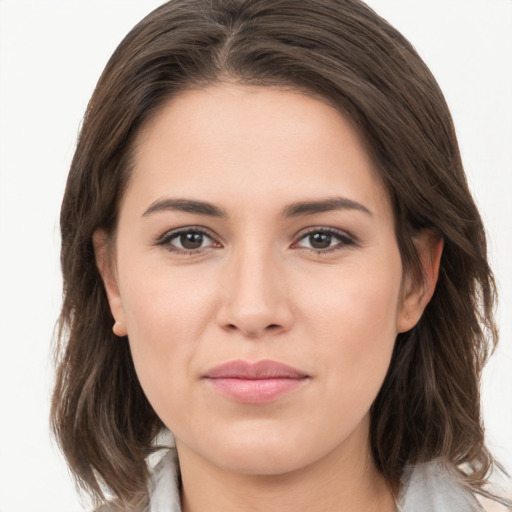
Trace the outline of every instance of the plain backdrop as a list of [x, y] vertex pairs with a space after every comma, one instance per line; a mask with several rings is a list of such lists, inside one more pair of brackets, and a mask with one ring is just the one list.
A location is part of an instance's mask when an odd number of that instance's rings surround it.
[[[58, 221], [59, 208], [68, 169], [85, 107], [107, 58], [131, 27], [162, 1], [60, 0], [0, 0], [0, 512], [77, 512], [82, 509], [62, 458], [50, 440], [48, 414], [53, 368], [50, 355], [53, 330], [61, 299]], [[489, 443], [508, 468], [512, 470], [512, 31], [512, 0], [369, 0], [369, 4], [409, 38], [437, 77], [452, 111], [470, 184], [487, 225], [491, 258], [499, 284], [501, 299], [499, 314], [502, 343], [486, 370], [483, 387], [483, 403]]]

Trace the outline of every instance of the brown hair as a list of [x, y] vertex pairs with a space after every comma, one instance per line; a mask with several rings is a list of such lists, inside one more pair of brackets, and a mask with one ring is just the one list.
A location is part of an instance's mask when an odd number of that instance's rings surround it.
[[420, 279], [420, 267], [412, 239], [419, 230], [428, 228], [442, 236], [445, 245], [436, 292], [416, 327], [398, 336], [388, 374], [371, 410], [371, 449], [376, 466], [391, 483], [399, 480], [405, 464], [443, 458], [455, 466], [466, 464], [465, 482], [475, 490], [481, 490], [493, 462], [485, 446], [480, 409], [479, 381], [483, 365], [497, 338], [493, 314], [495, 286], [487, 260], [484, 228], [466, 182], [451, 116], [437, 83], [409, 42], [360, 0], [174, 0], [161, 6], [138, 24], [121, 43], [107, 64], [89, 104], [69, 175], [61, 213], [64, 300], [60, 320], [57, 377], [51, 412], [52, 427], [79, 485], [100, 501], [108, 490], [127, 508], [146, 501], [147, 468], [145, 459], [162, 424], [145, 397], [137, 378], [127, 342], [116, 340], [111, 330], [113, 321], [95, 260], [91, 234], [100, 227], [111, 233], [115, 229], [119, 202], [129, 178], [134, 140], [143, 125], [168, 100], [185, 89], [205, 87], [222, 81], [293, 88], [320, 97], [349, 118], [358, 129], [392, 198], [398, 243], [405, 269]]

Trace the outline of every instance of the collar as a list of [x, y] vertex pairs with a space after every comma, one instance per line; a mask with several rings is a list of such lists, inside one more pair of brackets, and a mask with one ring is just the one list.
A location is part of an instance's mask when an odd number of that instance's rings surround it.
[[[426, 462], [405, 468], [401, 486], [401, 493], [397, 505], [397, 512], [479, 512], [483, 510], [472, 493], [467, 490], [463, 485], [455, 470], [450, 470], [450, 466], [439, 461]], [[150, 507], [149, 512], [181, 512], [179, 485], [179, 467], [176, 449], [173, 445], [160, 459], [151, 472], [150, 487]]]

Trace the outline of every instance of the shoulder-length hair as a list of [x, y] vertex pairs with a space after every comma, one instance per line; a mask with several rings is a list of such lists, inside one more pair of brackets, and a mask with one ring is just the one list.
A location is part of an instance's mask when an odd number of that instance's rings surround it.
[[127, 342], [116, 338], [111, 331], [113, 320], [95, 260], [91, 235], [99, 227], [112, 234], [116, 227], [119, 203], [131, 173], [134, 141], [142, 126], [171, 98], [188, 89], [203, 88], [223, 82], [290, 88], [319, 98], [338, 109], [357, 129], [391, 198], [396, 225], [396, 235], [405, 271], [419, 280], [422, 272], [412, 239], [419, 230], [430, 229], [445, 240], [437, 288], [420, 321], [411, 331], [398, 335], [388, 374], [371, 410], [370, 442], [375, 465], [390, 482], [398, 481], [406, 464], [443, 458], [455, 466], [465, 465], [465, 482], [476, 491], [482, 488], [493, 461], [485, 446], [481, 417], [479, 383], [482, 368], [497, 338], [493, 314], [495, 287], [487, 259], [484, 228], [466, 181], [451, 116], [437, 82], [409, 42], [360, 0], [171, 0], [146, 17], [126, 36], [110, 59], [90, 100], [69, 175], [61, 212], [62, 249], [61, 258], [64, 283], [64, 298], [60, 320], [57, 375], [51, 414], [52, 427], [79, 485], [100, 501], [107, 490], [126, 506], [145, 500], [148, 471], [145, 460], [163, 424], [149, 404], [138, 381]]

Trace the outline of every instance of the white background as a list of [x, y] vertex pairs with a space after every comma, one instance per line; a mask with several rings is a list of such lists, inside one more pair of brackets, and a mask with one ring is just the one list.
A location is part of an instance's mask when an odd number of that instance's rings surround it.
[[[64, 462], [51, 442], [48, 427], [49, 399], [53, 372], [50, 347], [60, 302], [58, 214], [66, 177], [81, 119], [96, 81], [110, 54], [126, 33], [144, 15], [162, 2], [157, 0], [122, 1], [66, 0], [0, 0], [0, 512], [77, 512], [81, 510]], [[368, 3], [408, 37], [434, 72], [452, 109], [469, 181], [488, 227], [491, 257], [502, 294], [499, 315], [502, 339], [500, 348], [486, 370], [483, 389], [484, 412], [489, 442], [506, 466], [512, 471], [512, 76], [512, 0], [372, 0]]]

